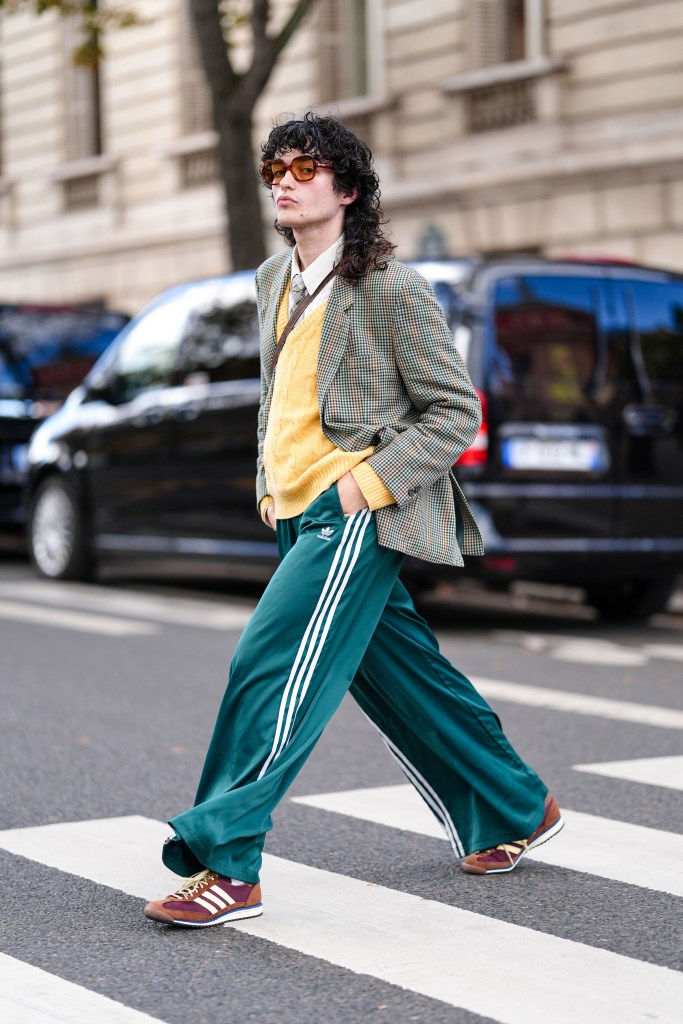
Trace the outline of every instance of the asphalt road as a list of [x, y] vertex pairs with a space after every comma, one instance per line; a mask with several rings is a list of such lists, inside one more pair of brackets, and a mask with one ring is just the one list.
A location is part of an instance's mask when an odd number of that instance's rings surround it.
[[[236, 641], [255, 601], [255, 590], [115, 578], [99, 586], [58, 585], [36, 580], [20, 560], [6, 560], [0, 563], [0, 1019], [5, 1024], [43, 1024], [48, 1021], [132, 1024], [155, 1018], [170, 1024], [244, 1022], [422, 1022], [470, 1024], [483, 1020], [597, 1024], [680, 1020], [680, 1008], [661, 992], [680, 992], [683, 835], [683, 600], [674, 600], [672, 612], [637, 627], [604, 627], [563, 594], [528, 592], [511, 599], [474, 591], [432, 597], [424, 606], [447, 656], [482, 685], [517, 750], [541, 775], [569, 814], [565, 832], [512, 874], [482, 879], [461, 873], [447, 843], [409, 823], [410, 811], [391, 812], [392, 793], [404, 796], [405, 779], [351, 701], [344, 702], [278, 812], [266, 846], [273, 868], [263, 870], [265, 916], [242, 929], [237, 925], [198, 932], [164, 928], [142, 918], [142, 892], [155, 899], [173, 888], [159, 861], [155, 843], [145, 841], [139, 818], [161, 823], [190, 805]], [[333, 809], [334, 798], [355, 790], [369, 791], [352, 814]], [[327, 905], [318, 922], [310, 908], [317, 885]], [[548, 977], [566, 978], [548, 1011]], [[90, 837], [106, 827], [111, 849], [106, 854]], [[434, 947], [418, 948], [443, 927], [448, 938]], [[359, 941], [367, 944], [357, 964], [352, 958]], [[375, 931], [382, 913], [394, 924]]]

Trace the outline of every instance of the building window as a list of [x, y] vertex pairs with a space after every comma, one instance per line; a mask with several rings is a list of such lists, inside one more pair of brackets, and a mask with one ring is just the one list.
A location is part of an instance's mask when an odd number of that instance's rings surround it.
[[544, 53], [543, 0], [471, 0], [470, 11], [472, 67], [476, 69], [494, 66], [511, 62], [538, 60]]
[[372, 90], [371, 74], [368, 47], [371, 10], [374, 6], [373, 0], [319, 0], [319, 83], [321, 103], [331, 103], [346, 99], [367, 96]]
[[212, 132], [214, 125], [212, 99], [201, 60], [199, 48], [187, 0], [181, 0], [180, 42], [181, 92], [181, 126], [183, 136], [189, 140], [194, 136], [198, 137], [195, 145], [178, 154], [181, 186], [186, 189], [217, 180], [219, 176], [218, 158]]
[[99, 67], [86, 66], [75, 61], [75, 53], [87, 43], [80, 18], [71, 16], [64, 19], [63, 32], [64, 62], [64, 90], [66, 126], [65, 135], [65, 154], [67, 161], [76, 161], [99, 155], [102, 151], [101, 92]]
[[[64, 18], [62, 35], [63, 45], [63, 69], [65, 128], [64, 152], [67, 163], [77, 164], [99, 156], [102, 152], [101, 88], [99, 67], [86, 65], [76, 60], [76, 54], [85, 49], [92, 40], [88, 39], [79, 16], [73, 15]], [[69, 210], [93, 207], [99, 204], [100, 174], [93, 169], [64, 178], [63, 187], [64, 206]]]

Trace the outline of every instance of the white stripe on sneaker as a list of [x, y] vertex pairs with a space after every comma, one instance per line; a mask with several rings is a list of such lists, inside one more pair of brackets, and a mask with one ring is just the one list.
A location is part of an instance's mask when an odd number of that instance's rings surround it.
[[[361, 540], [371, 516], [369, 510], [365, 509], [349, 517], [345, 525], [343, 536], [335, 555], [314, 611], [304, 633], [281, 700], [273, 745], [258, 777], [262, 777], [275, 759], [280, 755], [290, 737], [294, 718], [303, 697], [299, 697], [304, 677], [312, 658], [317, 662], [335, 610], [342, 593], [348, 582], [350, 571], [346, 572], [349, 559], [353, 558], [351, 569], [357, 558], [359, 544], [354, 545], [359, 535]], [[319, 636], [324, 622], [328, 623], [320, 641]], [[309, 673], [306, 682], [307, 686], [312, 673]], [[334, 602], [330, 613], [330, 604]]]
[[217, 884], [214, 884], [208, 891], [222, 901], [227, 905], [233, 905], [236, 901], [224, 890]]

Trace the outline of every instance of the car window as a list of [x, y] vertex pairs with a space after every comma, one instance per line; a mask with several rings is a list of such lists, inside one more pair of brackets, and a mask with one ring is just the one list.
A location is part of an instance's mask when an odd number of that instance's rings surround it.
[[638, 343], [638, 351], [632, 353], [637, 365], [640, 359], [649, 383], [665, 389], [670, 388], [680, 389], [683, 378], [683, 285], [672, 282], [657, 282], [629, 281], [624, 284], [625, 299], [628, 319], [634, 329], [632, 340]]
[[18, 396], [35, 399], [63, 399], [81, 380], [128, 320], [126, 316], [103, 309], [72, 306], [9, 305], [0, 307], [0, 392], [6, 393], [8, 388]]
[[115, 378], [114, 387], [118, 401], [129, 401], [145, 389], [166, 387], [172, 383], [173, 372], [190, 308], [190, 301], [186, 292], [178, 296], [168, 299], [155, 306], [145, 314], [130, 328], [117, 351], [114, 366]]
[[563, 421], [574, 418], [589, 419], [597, 388], [604, 383], [604, 342], [600, 311], [602, 303], [602, 283], [598, 278], [524, 275], [504, 278], [496, 282], [494, 298], [494, 342], [490, 373], [490, 386], [493, 394], [504, 400], [508, 412], [529, 420], [538, 419]]
[[219, 382], [259, 377], [259, 335], [255, 291], [253, 284], [250, 280], [240, 280], [225, 283], [218, 288], [208, 288], [195, 304], [187, 322], [187, 328], [180, 347], [177, 370], [181, 383], [196, 381]]

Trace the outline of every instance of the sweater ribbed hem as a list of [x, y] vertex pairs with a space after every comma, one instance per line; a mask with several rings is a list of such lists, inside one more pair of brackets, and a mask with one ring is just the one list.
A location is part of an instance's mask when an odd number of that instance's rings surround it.
[[288, 519], [302, 514], [315, 499], [345, 474], [350, 471], [375, 451], [371, 447], [358, 452], [348, 452], [335, 448], [312, 465], [293, 483], [285, 488], [279, 488], [275, 481], [271, 479], [267, 469], [269, 490], [275, 500], [277, 519]]

